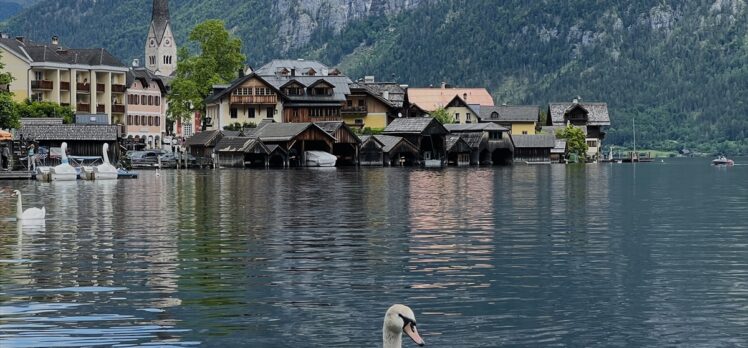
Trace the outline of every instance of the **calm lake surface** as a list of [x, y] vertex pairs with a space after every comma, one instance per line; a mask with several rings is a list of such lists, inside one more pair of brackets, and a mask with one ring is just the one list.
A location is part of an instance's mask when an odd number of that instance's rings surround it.
[[274, 170], [164, 171], [161, 176], [142, 170], [140, 179], [111, 182], [48, 183], [0, 181], [0, 188], [22, 190], [25, 207], [46, 206], [46, 226], [20, 230], [14, 220], [16, 203], [5, 191], [0, 206], [0, 347], [134, 346], [373, 347], [381, 344], [382, 315], [392, 303], [404, 303], [414, 308], [422, 336], [431, 347], [475, 346], [662, 347], [669, 346], [748, 347], [748, 166], [713, 168], [707, 159], [666, 159], [665, 163], [529, 166], [433, 170], [391, 168]]

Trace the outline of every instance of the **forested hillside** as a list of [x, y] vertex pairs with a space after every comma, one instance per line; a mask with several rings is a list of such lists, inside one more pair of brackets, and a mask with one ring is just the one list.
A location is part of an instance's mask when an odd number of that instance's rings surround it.
[[[343, 0], [224, 0], [172, 0], [172, 16], [177, 36], [183, 40], [190, 28], [205, 18], [222, 18], [242, 40], [250, 65], [257, 66], [274, 57], [307, 57], [340, 67], [352, 77], [371, 75], [416, 86], [438, 85], [442, 80], [457, 85], [487, 86], [498, 103], [547, 105], [548, 101], [569, 101], [577, 95], [588, 101], [608, 101], [613, 123], [607, 142], [631, 144], [631, 119], [636, 117], [638, 145], [666, 149], [691, 148], [709, 152], [748, 153], [748, 64], [748, 34], [745, 23], [748, 10], [743, 0], [689, 1], [569, 1], [369, 0], [358, 6]], [[80, 46], [104, 46], [126, 61], [142, 55], [144, 38], [150, 18], [150, 0], [46, 0], [7, 22], [5, 30], [42, 39], [58, 33], [66, 44]]]

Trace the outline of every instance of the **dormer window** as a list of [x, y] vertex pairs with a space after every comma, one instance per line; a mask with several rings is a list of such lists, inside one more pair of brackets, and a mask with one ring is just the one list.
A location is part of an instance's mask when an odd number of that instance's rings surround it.
[[497, 119], [499, 118], [499, 114], [498, 113], [494, 111], [494, 112], [491, 113], [490, 117], [493, 119]]
[[286, 93], [287, 95], [300, 96], [304, 95], [304, 89], [297, 86], [292, 86], [294, 87], [290, 87], [286, 88]]
[[311, 90], [311, 94], [317, 96], [331, 96], [332, 94], [332, 89], [330, 88], [320, 87], [316, 87]]

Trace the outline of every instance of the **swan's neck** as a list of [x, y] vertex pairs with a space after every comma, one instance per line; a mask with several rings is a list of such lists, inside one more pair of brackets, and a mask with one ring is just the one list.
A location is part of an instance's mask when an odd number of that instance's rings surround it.
[[17, 219], [21, 219], [23, 214], [22, 199], [21, 195], [19, 193], [17, 200]]
[[383, 348], [402, 348], [402, 333], [398, 332], [396, 333], [391, 331], [384, 328], [383, 331]]
[[67, 147], [67, 146], [64, 142], [63, 145], [61, 147], [61, 164], [69, 164], [69, 161], [66, 153]]
[[103, 151], [103, 156], [104, 164], [110, 164], [110, 161], [108, 155], [108, 147], [106, 146], [104, 146]]

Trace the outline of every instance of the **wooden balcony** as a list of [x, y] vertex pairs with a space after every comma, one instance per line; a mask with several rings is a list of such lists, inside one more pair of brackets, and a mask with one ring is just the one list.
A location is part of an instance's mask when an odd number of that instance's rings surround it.
[[70, 82], [66, 81], [61, 81], [60, 84], [60, 90], [65, 91], [69, 91], [70, 89]]
[[84, 94], [90, 94], [90, 84], [86, 83], [77, 83], [76, 85], [77, 93]]
[[86, 103], [78, 103], [76, 106], [76, 110], [79, 112], [90, 112], [90, 104]]
[[101, 93], [105, 92], [105, 85], [103, 84], [96, 84], [96, 91], [99, 92], [103, 92]]
[[96, 112], [99, 113], [104, 113], [105, 111], [105, 105], [99, 104], [96, 107]]
[[124, 113], [125, 111], [125, 105], [119, 104], [115, 104], [113, 105], [112, 106], [112, 113]]
[[275, 105], [277, 102], [277, 95], [257, 95], [243, 96], [231, 95], [230, 100], [230, 104], [240, 104], [245, 105], [249, 104], [270, 105]]
[[367, 106], [343, 106], [341, 109], [341, 115], [367, 114], [368, 110]]
[[112, 92], [115, 93], [125, 93], [126, 89], [126, 87], [125, 85], [117, 84], [112, 84]]
[[43, 90], [52, 90], [53, 88], [53, 82], [48, 80], [32, 80], [31, 83], [31, 87], [32, 89]]

